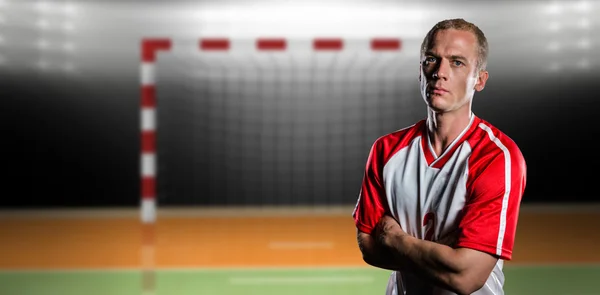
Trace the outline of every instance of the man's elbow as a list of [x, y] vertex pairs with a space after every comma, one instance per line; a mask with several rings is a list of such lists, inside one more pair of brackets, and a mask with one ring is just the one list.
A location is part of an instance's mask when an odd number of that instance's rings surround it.
[[358, 246], [361, 252], [363, 261], [368, 264], [373, 266], [377, 266], [378, 262], [377, 261], [377, 254], [375, 250], [375, 245], [374, 241], [370, 235], [359, 231], [357, 235]]
[[364, 262], [372, 266], [379, 266], [376, 258], [371, 254], [365, 251], [363, 251], [362, 254], [362, 258]]
[[493, 256], [471, 249], [458, 249], [453, 253], [457, 253], [458, 255], [454, 257], [454, 271], [449, 276], [447, 281], [456, 294], [471, 294], [479, 290], [484, 287], [492, 272], [495, 264], [497, 263], [497, 258]]
[[457, 274], [450, 277], [449, 281], [449, 285], [452, 286], [454, 292], [460, 295], [466, 295], [471, 294], [477, 291], [482, 288], [485, 284], [487, 279], [479, 275], [474, 276], [465, 274]]
[[376, 266], [376, 258], [371, 248], [368, 247], [359, 241], [359, 245], [358, 245], [361, 252], [363, 261], [368, 264], [374, 266]]

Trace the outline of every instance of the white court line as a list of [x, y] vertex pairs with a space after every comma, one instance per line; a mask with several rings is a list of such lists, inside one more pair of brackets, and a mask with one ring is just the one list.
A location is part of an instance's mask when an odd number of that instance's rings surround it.
[[[333, 266], [311, 265], [289, 266], [271, 266], [267, 265], [263, 266], [226, 266], [204, 267], [184, 266], [162, 267], [154, 267], [153, 270], [163, 272], [220, 272], [243, 271], [318, 271], [325, 270], [329, 271], [336, 270], [372, 270], [379, 271], [377, 269], [365, 264], [366, 265], [343, 265]], [[65, 268], [47, 269], [41, 268], [37, 269], [33, 268], [25, 269], [0, 269], [0, 273], [78, 273], [85, 272], [89, 273], [100, 272], [112, 272], [116, 273], [123, 272], [137, 272], [147, 270], [141, 266], [139, 267], [107, 268]], [[600, 263], [513, 263], [504, 265], [505, 268], [571, 268], [600, 268]]]
[[[226, 266], [204, 267], [185, 266], [163, 267], [154, 267], [153, 271], [170, 272], [220, 272], [243, 271], [289, 271], [318, 270], [316, 271], [325, 270], [329, 271], [336, 270], [370, 270], [375, 268], [365, 264], [360, 266], [345, 265], [335, 266], [310, 265], [292, 266], [271, 266], [267, 265], [263, 266]], [[90, 273], [99, 272], [113, 272], [117, 273], [122, 272], [137, 272], [147, 270], [141, 266], [139, 267], [107, 268], [67, 268], [43, 269], [39, 268], [19, 269], [0, 269], [0, 273], [73, 273], [86, 272]]]
[[375, 278], [368, 276], [313, 276], [311, 277], [297, 276], [291, 277], [233, 277], [229, 279], [229, 283], [235, 285], [262, 285], [269, 284], [273, 285], [290, 284], [347, 284], [351, 283], [356, 284], [364, 284], [373, 282]]
[[269, 249], [280, 250], [287, 250], [310, 249], [334, 249], [334, 243], [326, 241], [322, 242], [316, 241], [298, 242], [292, 241], [274, 241], [269, 243]]

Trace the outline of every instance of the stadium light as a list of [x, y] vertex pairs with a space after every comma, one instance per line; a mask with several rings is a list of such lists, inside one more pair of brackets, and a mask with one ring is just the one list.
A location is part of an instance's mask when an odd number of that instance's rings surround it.
[[546, 13], [551, 15], [560, 14], [563, 12], [563, 6], [558, 2], [554, 1], [548, 5], [545, 10]]
[[580, 13], [588, 13], [592, 9], [591, 5], [592, 6], [590, 2], [586, 0], [581, 0], [575, 4], [574, 7], [575, 10]]
[[553, 22], [549, 24], [548, 29], [553, 32], [556, 32], [561, 30], [561, 24], [558, 22]]
[[547, 47], [548, 50], [554, 52], [556, 52], [560, 50], [561, 48], [561, 44], [559, 42], [555, 41], [554, 41], [550, 43], [549, 43]]
[[69, 62], [68, 62], [64, 64], [62, 68], [65, 72], [73, 72], [75, 71], [75, 67], [73, 63]]
[[63, 49], [68, 52], [73, 52], [75, 49], [75, 47], [73, 43], [69, 42], [65, 42], [63, 45]]
[[291, 3], [287, 2], [282, 4], [270, 3], [263, 5], [259, 3], [250, 5], [227, 5], [223, 4], [207, 6], [192, 13], [192, 17], [204, 24], [206, 28], [213, 28], [218, 31], [239, 37], [249, 36], [254, 32], [262, 32], [269, 35], [277, 35], [284, 34], [289, 37], [311, 34], [315, 32], [326, 35], [334, 35], [346, 37], [359, 34], [370, 35], [388, 31], [397, 33], [399, 32], [405, 37], [419, 36], [423, 34], [421, 26], [425, 18], [425, 10], [415, 6], [402, 6], [386, 4], [372, 5], [349, 3], [341, 3], [315, 4], [308, 2]]
[[64, 22], [62, 26], [63, 30], [66, 32], [71, 32], [75, 30], [74, 26], [72, 22]]
[[63, 12], [68, 15], [75, 15], [77, 12], [77, 7], [72, 3], [66, 3], [63, 8]]
[[39, 19], [41, 20], [38, 20], [36, 24], [37, 24], [37, 25], [40, 29], [45, 30], [49, 28], [50, 26], [49, 22], [48, 21], [44, 19]]
[[39, 62], [38, 60], [37, 66], [39, 69], [44, 70], [48, 69], [49, 68], [49, 64], [48, 62], [44, 60], [40, 60]]
[[51, 14], [58, 14], [62, 13], [68, 15], [74, 15], [77, 13], [78, 9], [76, 5], [70, 2], [61, 5], [57, 4], [59, 3], [43, 0], [36, 2], [35, 7], [40, 13]]
[[588, 18], [581, 18], [578, 22], [578, 27], [581, 29], [589, 29], [590, 27], [590, 22]]
[[577, 45], [580, 49], [584, 49], [585, 50], [590, 48], [591, 47], [591, 43], [589, 39], [588, 38], [584, 38], [578, 41]]
[[43, 0], [36, 3], [36, 9], [42, 13], [49, 13], [52, 9], [53, 8], [51, 3], [47, 1], [43, 1]]
[[583, 58], [577, 62], [577, 66], [581, 69], [586, 69], [590, 68], [590, 63], [588, 59]]
[[48, 41], [44, 39], [39, 39], [41, 40], [38, 40], [37, 44], [39, 49], [44, 50], [44, 49], [48, 49], [50, 45]]
[[553, 64], [552, 62], [548, 68], [549, 71], [552, 72], [557, 72], [561, 70], [562, 68], [562, 66], [557, 62], [553, 62]]

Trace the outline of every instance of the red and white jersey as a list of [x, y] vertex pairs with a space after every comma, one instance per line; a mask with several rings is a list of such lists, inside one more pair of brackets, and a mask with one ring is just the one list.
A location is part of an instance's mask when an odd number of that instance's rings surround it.
[[[396, 218], [405, 232], [417, 238], [435, 241], [458, 229], [459, 233], [456, 247], [471, 248], [498, 256], [499, 260], [483, 288], [473, 294], [482, 295], [503, 294], [504, 275], [502, 271], [503, 261], [511, 259], [520, 204], [526, 181], [526, 167], [524, 158], [516, 144], [507, 136], [484, 120], [472, 115], [469, 124], [441, 155], [435, 155], [428, 136], [426, 120], [422, 120], [414, 125], [378, 138], [372, 146], [368, 159], [358, 201], [353, 213], [356, 226], [361, 231], [370, 234], [383, 214], [389, 214]], [[455, 294], [448, 291], [429, 285], [410, 275], [394, 272], [390, 277], [387, 294]]]

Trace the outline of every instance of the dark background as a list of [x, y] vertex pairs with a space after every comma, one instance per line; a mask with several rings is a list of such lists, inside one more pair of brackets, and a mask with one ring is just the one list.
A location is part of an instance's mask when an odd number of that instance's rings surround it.
[[[314, 35], [337, 35], [358, 40], [377, 35], [392, 35], [402, 38], [404, 57], [370, 67], [369, 56], [361, 65], [334, 72], [319, 69], [315, 60], [294, 59], [294, 65], [309, 70], [295, 70], [255, 57], [235, 57], [235, 67], [207, 58], [189, 66], [184, 55], [160, 55], [158, 66], [159, 202], [161, 206], [176, 205], [322, 205], [355, 204], [370, 144], [379, 136], [410, 125], [426, 115], [418, 89], [418, 43], [432, 25], [443, 18], [463, 17], [478, 24], [488, 36], [491, 50], [489, 62], [490, 78], [484, 91], [475, 95], [474, 112], [509, 135], [520, 147], [528, 164], [528, 183], [523, 202], [597, 202], [596, 150], [599, 70], [598, 2], [590, 1], [580, 10], [575, 1], [563, 2], [558, 9], [546, 11], [552, 1], [477, 1], [425, 2], [398, 4], [382, 1], [368, 4], [375, 8], [392, 5], [401, 11], [405, 5], [424, 10], [422, 17], [384, 27], [372, 26], [361, 34], [352, 35], [353, 28], [323, 27], [316, 33], [306, 26], [310, 16], [297, 24], [289, 23], [291, 40]], [[0, 116], [2, 120], [2, 208], [139, 206], [140, 137], [139, 122], [139, 42], [143, 36], [170, 36], [184, 40], [209, 33], [252, 39], [252, 35], [270, 35], [259, 28], [232, 33], [210, 22], [181, 16], [193, 4], [199, 10], [227, 5], [252, 13], [252, 6], [226, 2], [177, 3], [145, 2], [70, 2], [50, 2], [42, 7], [36, 2], [11, 2], [0, 7]], [[340, 70], [352, 57], [334, 60]], [[189, 74], [197, 70], [208, 76], [199, 77]], [[347, 25], [360, 27], [360, 20]], [[238, 73], [237, 77], [221, 76]]]

